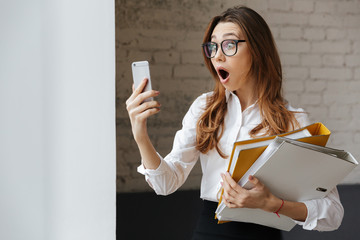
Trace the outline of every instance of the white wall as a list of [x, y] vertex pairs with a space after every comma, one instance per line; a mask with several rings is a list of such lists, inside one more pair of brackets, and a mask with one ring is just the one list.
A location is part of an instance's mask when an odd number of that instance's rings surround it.
[[66, 239], [115, 239], [115, 78], [114, 1], [86, 0], [88, 1], [16, 0], [0, 2], [0, 185], [0, 239], [14, 240], [33, 239], [39, 240]]

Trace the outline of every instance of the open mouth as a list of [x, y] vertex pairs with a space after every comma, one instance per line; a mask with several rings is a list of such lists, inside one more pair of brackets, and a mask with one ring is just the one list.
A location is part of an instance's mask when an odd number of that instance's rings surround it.
[[228, 78], [229, 74], [230, 73], [223, 69], [218, 69], [218, 73], [220, 77], [224, 80]]

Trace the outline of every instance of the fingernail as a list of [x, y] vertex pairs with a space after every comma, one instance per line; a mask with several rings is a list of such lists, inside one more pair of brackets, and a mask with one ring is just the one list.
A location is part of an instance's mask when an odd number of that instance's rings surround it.
[[251, 175], [249, 175], [249, 180], [253, 180], [253, 176]]
[[231, 176], [229, 172], [227, 172], [225, 173], [229, 176]]

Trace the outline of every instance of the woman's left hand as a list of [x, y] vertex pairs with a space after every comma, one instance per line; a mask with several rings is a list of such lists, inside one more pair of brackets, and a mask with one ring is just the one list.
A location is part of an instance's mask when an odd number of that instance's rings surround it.
[[255, 186], [249, 190], [243, 188], [238, 184], [233, 179], [228, 172], [222, 175], [224, 193], [222, 198], [226, 206], [230, 208], [258, 208], [270, 212], [274, 212], [278, 209], [281, 204], [282, 200], [273, 195], [266, 187], [263, 183], [262, 183], [255, 177], [249, 175], [249, 181]]

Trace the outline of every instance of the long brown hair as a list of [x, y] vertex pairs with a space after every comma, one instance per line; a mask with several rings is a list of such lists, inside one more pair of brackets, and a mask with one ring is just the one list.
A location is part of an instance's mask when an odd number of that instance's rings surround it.
[[[264, 132], [261, 136], [278, 134], [286, 132], [299, 126], [293, 112], [286, 109], [286, 102], [282, 94], [282, 72], [281, 63], [273, 37], [268, 26], [262, 17], [252, 9], [241, 6], [228, 9], [220, 15], [213, 18], [209, 24], [204, 36], [203, 43], [210, 41], [212, 33], [217, 24], [221, 22], [231, 22], [239, 26], [244, 36], [249, 49], [252, 61], [251, 67], [247, 76], [255, 81], [255, 93], [258, 98], [258, 104], [262, 120], [260, 124], [253, 128], [249, 133], [251, 137], [255, 137], [262, 131]], [[213, 93], [207, 100], [205, 111], [200, 117], [197, 123], [197, 144], [196, 148], [202, 153], [206, 153], [215, 147], [221, 157], [226, 158], [226, 156], [221, 150], [218, 145], [220, 139], [223, 133], [224, 119], [227, 108], [225, 93], [225, 89], [218, 79], [217, 73], [212, 64], [210, 59], [203, 53], [206, 66], [207, 66], [215, 80], [215, 87]]]

